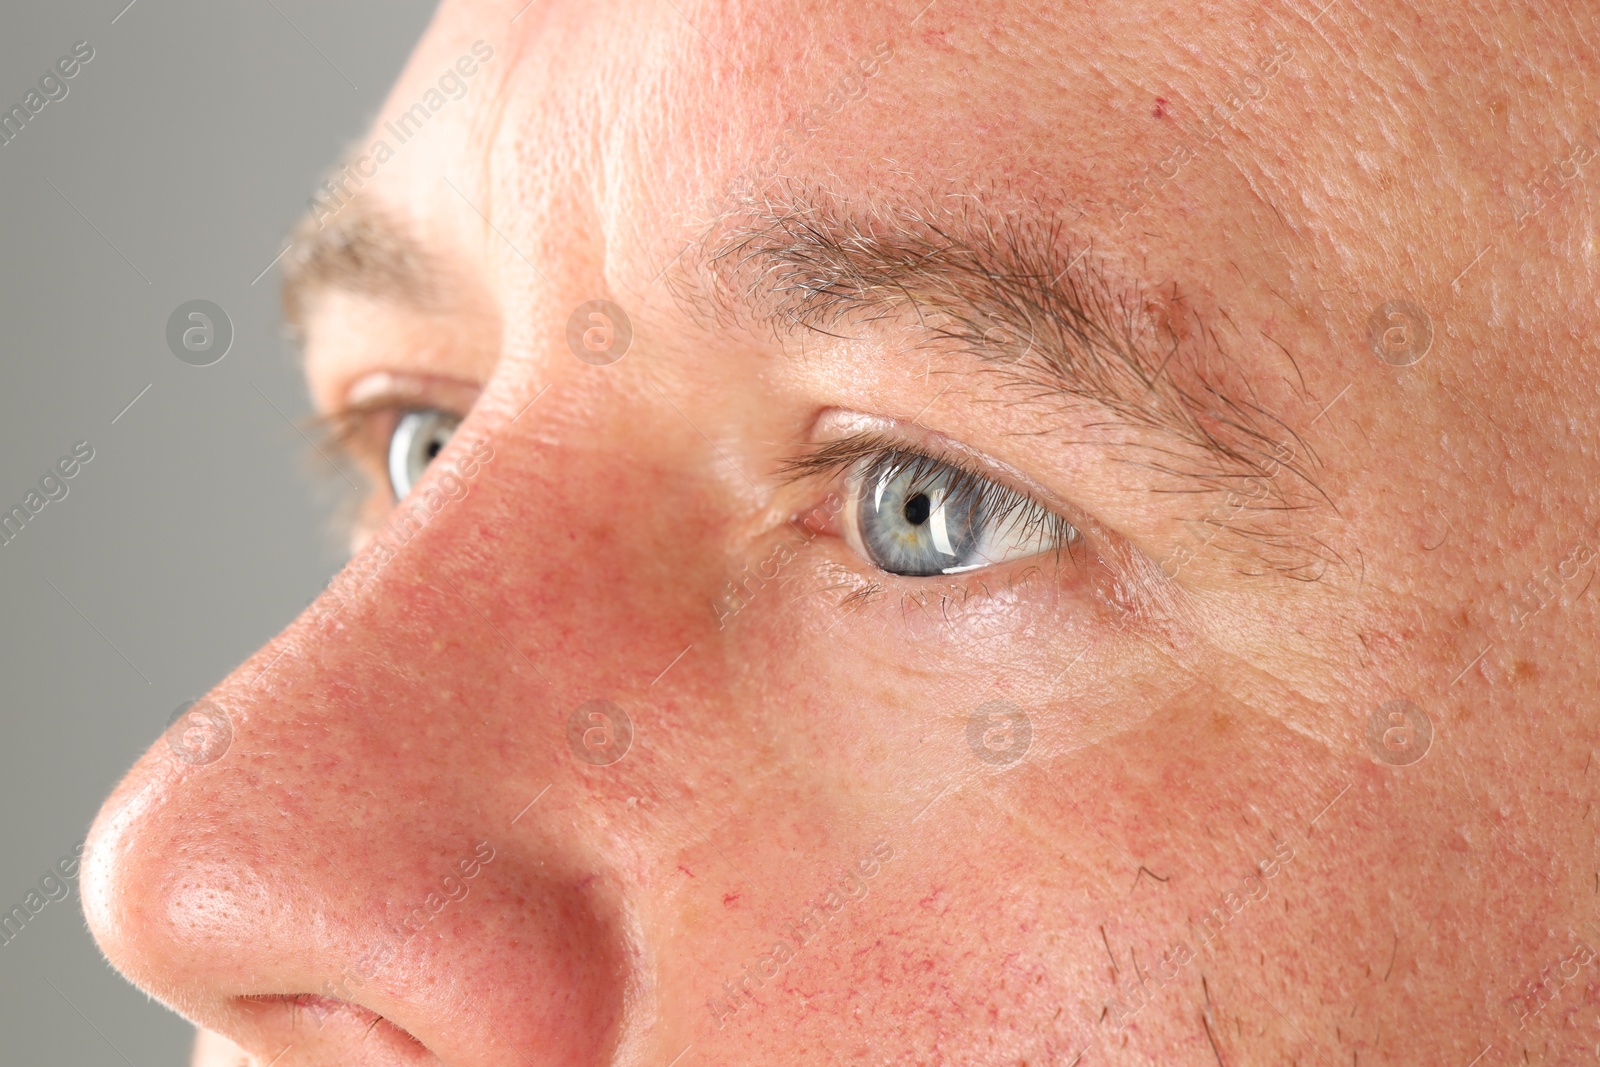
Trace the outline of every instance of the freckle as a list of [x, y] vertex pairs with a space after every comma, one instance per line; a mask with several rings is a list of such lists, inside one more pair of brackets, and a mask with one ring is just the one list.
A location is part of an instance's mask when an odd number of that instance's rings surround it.
[[1220, 710], [1214, 710], [1211, 719], [1211, 724], [1214, 731], [1219, 734], [1226, 734], [1230, 732], [1233, 726], [1231, 718], [1224, 712]]
[[1152, 110], [1152, 116], [1158, 119], [1163, 118], [1165, 114], [1165, 108], [1167, 103], [1166, 99], [1157, 97], [1156, 100], [1156, 105]]
[[1534, 680], [1538, 675], [1538, 668], [1531, 662], [1519, 659], [1515, 663], [1513, 669], [1513, 677], [1518, 682], [1526, 682]]

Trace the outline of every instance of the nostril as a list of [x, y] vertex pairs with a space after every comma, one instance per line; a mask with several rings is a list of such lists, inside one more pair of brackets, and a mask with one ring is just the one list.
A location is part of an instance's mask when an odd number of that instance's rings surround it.
[[320, 1029], [332, 1016], [341, 1016], [361, 1023], [369, 1029], [385, 1019], [382, 1015], [360, 1005], [330, 997], [307, 993], [291, 994], [264, 994], [241, 996], [240, 1001], [256, 1004], [280, 1005], [287, 1009], [291, 1021], [297, 1026], [306, 1020]]
[[311, 993], [243, 995], [235, 1001], [261, 1024], [288, 1037], [322, 1033], [334, 1038], [351, 1037], [366, 1043], [371, 1038], [395, 1051], [428, 1055], [426, 1046], [405, 1029], [372, 1009], [350, 1001]]

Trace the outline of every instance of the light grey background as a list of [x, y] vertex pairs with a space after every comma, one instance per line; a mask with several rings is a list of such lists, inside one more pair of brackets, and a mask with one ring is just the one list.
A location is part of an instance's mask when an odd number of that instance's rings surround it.
[[[277, 270], [267, 270], [320, 174], [370, 120], [430, 17], [434, 0], [138, 0], [124, 11], [125, 0], [8, 0], [0, 17], [0, 106], [10, 108], [79, 40], [88, 40], [96, 55], [0, 154], [0, 510], [11, 507], [74, 442], [87, 439], [96, 451], [61, 501], [50, 503], [0, 555], [0, 912], [10, 911], [81, 838], [105, 795], [142, 750], [158, 738], [175, 706], [204, 692], [298, 612], [343, 560], [329, 523], [341, 482], [284, 418], [302, 420], [310, 409], [276, 311]], [[76, 890], [67, 900], [47, 905], [0, 954], [0, 1065], [168, 1065], [187, 1062], [192, 1029], [112, 973], [85, 930]], [[198, 297], [217, 302], [232, 318], [236, 339], [224, 360], [204, 369], [183, 364], [166, 349], [165, 322], [176, 305]]]

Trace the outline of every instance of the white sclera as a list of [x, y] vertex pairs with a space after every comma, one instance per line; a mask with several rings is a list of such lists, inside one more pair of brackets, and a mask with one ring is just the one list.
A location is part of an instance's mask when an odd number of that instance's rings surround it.
[[403, 499], [420, 478], [433, 458], [445, 447], [461, 420], [455, 415], [436, 408], [405, 412], [397, 423], [388, 448], [388, 473], [395, 500]]

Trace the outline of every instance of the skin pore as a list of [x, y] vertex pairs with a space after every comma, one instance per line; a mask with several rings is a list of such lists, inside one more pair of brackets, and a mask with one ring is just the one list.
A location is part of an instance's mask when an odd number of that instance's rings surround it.
[[[86, 916], [113, 966], [202, 1029], [196, 1062], [282, 1064], [1177, 1064], [1589, 1062], [1600, 1044], [1593, 791], [1597, 420], [1594, 215], [1580, 165], [1600, 123], [1594, 19], [1567, 5], [1079, 3], [902, 4], [446, 0], [368, 138], [393, 150], [301, 228], [286, 263], [312, 398], [374, 480], [346, 575], [207, 697], [231, 725], [225, 752], [186, 762], [157, 742], [106, 802], [83, 860]], [[954, 573], [888, 574], [862, 555], [849, 468], [884, 452], [954, 463], [1056, 518], [1053, 548]], [[387, 449], [404, 410], [464, 418], [404, 504], [387, 493]], [[625, 310], [633, 335], [622, 359], [597, 365], [569, 341], [574, 308], [602, 298]], [[403, 145], [388, 134], [467, 55], [478, 69]]]

